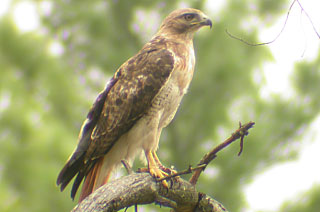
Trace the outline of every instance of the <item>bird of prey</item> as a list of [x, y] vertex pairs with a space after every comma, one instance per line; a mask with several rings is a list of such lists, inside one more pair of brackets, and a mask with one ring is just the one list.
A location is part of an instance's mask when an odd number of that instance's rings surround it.
[[[98, 188], [107, 183], [111, 173], [121, 164], [121, 160], [132, 162], [138, 153], [144, 153], [147, 160], [149, 173], [157, 179], [168, 175], [168, 169], [162, 165], [156, 154], [161, 132], [172, 120], [188, 87], [193, 76], [195, 61], [193, 38], [195, 32], [204, 26], [212, 26], [211, 20], [200, 10], [189, 8], [184, 9], [178, 9], [169, 14], [162, 23], [158, 31], [150, 41], [135, 55], [122, 64], [108, 83], [105, 89], [100, 93], [89, 112], [79, 134], [79, 140], [77, 146], [58, 176], [57, 183], [62, 192], [70, 181], [76, 176], [71, 193], [73, 200], [81, 183], [84, 179], [79, 201], [80, 202]], [[167, 186], [167, 182], [163, 181], [164, 186]]]

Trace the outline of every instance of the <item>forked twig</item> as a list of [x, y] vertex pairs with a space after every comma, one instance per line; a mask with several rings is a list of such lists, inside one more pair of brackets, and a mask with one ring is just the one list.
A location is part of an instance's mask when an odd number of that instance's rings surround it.
[[204, 169], [206, 166], [206, 164], [201, 164], [203, 165], [199, 165], [196, 167], [192, 168], [192, 166], [189, 166], [189, 168], [183, 171], [177, 172], [173, 174], [157, 179], [157, 181], [161, 181], [173, 178], [179, 176], [192, 173], [193, 172], [198, 169]]
[[236, 140], [240, 138], [241, 140], [240, 146], [241, 144], [240, 150], [238, 154], [239, 155], [241, 154], [243, 147], [243, 140], [244, 136], [248, 135], [248, 130], [253, 127], [253, 125], [256, 123], [252, 122], [248, 122], [247, 124], [243, 125], [240, 124], [239, 129], [238, 129], [227, 139], [222, 143], [217, 146], [204, 156], [199, 163], [198, 166], [205, 165], [201, 168], [197, 168], [199, 169], [195, 170], [192, 176], [189, 180], [189, 182], [193, 185], [195, 185], [201, 173], [210, 162], [215, 158], [217, 153], [229, 145]]

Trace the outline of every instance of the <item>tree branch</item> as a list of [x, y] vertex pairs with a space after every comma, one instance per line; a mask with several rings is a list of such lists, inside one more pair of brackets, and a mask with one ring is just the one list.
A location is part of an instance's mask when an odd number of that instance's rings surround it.
[[[163, 206], [173, 208], [175, 212], [186, 212], [190, 211], [205, 212], [225, 212], [227, 211], [224, 206], [210, 196], [196, 191], [194, 184], [195, 185], [201, 173], [210, 162], [215, 158], [217, 153], [239, 138], [241, 139], [239, 156], [243, 148], [243, 140], [244, 136], [248, 135], [248, 130], [254, 126], [255, 122], [249, 122], [242, 126], [240, 122], [239, 128], [231, 136], [208, 153], [202, 158], [197, 167], [193, 168], [192, 167], [182, 172], [175, 173], [162, 179], [155, 179], [148, 173], [132, 173], [131, 167], [124, 160], [122, 162], [130, 175], [125, 176], [108, 183], [97, 190], [81, 202], [72, 210], [73, 212], [92, 211], [98, 212], [107, 211], [115, 211], [140, 204], [149, 204], [154, 203]], [[175, 178], [173, 177], [192, 172], [194, 172], [189, 182], [181, 178]], [[169, 180], [169, 188], [165, 188], [161, 182], [163, 180]]]
[[89, 196], [76, 206], [72, 211], [75, 212], [80, 212], [84, 211], [88, 212], [93, 211], [97, 212], [108, 211], [115, 211], [138, 204], [148, 204], [155, 203], [167, 207], [173, 208], [176, 212], [185, 211], [193, 211], [204, 212], [208, 211], [217, 212], [226, 212], [227, 210], [218, 202], [209, 196], [196, 191], [195, 187], [188, 182], [180, 178], [171, 180], [169, 183], [169, 189], [164, 188], [161, 183], [156, 181], [149, 173], [135, 173], [122, 177], [104, 185]]

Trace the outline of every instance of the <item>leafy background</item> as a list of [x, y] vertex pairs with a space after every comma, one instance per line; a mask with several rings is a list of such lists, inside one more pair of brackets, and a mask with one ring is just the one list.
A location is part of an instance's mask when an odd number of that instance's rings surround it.
[[[204, 10], [211, 18], [213, 12], [207, 6], [209, 1], [181, 1], [141, 0], [131, 1], [117, 0], [103, 1], [59, 0], [53, 1], [29, 0], [37, 5], [41, 25], [39, 31], [21, 32], [14, 22], [10, 10], [0, 18], [0, 197], [0, 211], [69, 211], [77, 204], [70, 199], [70, 186], [61, 194], [55, 184], [57, 175], [75, 146], [80, 127], [93, 101], [117, 68], [128, 58], [137, 52], [151, 37], [164, 17], [172, 10], [184, 6], [188, 6]], [[289, 1], [279, 0], [258, 1], [254, 0], [229, 0], [213, 19], [214, 23], [213, 32], [205, 28], [195, 36], [195, 47], [197, 59], [196, 72], [188, 94], [186, 95], [174, 121], [162, 134], [159, 155], [166, 166], [174, 165], [177, 170], [183, 170], [190, 165], [195, 165], [208, 150], [230, 135], [232, 131], [238, 127], [238, 122], [256, 121], [256, 125], [245, 141], [245, 147], [242, 157], [237, 157], [239, 146], [234, 145], [221, 152], [201, 177], [197, 186], [198, 190], [213, 196], [222, 203], [231, 211], [248, 211], [248, 206], [244, 189], [253, 181], [254, 177], [276, 164], [296, 159], [302, 146], [309, 145], [311, 141], [302, 139], [305, 131], [320, 113], [320, 55], [313, 61], [302, 60], [296, 63], [291, 81], [295, 91], [294, 98], [287, 99], [275, 94], [266, 99], [261, 97], [260, 91], [265, 79], [261, 71], [265, 62], [274, 60], [268, 46], [252, 47], [231, 39], [225, 32], [226, 27], [236, 34], [245, 35], [247, 40], [258, 43], [259, 26], [254, 26], [248, 31], [241, 27], [243, 21], [253, 16], [269, 19], [265, 24], [270, 25], [287, 12]], [[284, 211], [320, 211], [320, 187], [317, 183], [310, 190], [298, 195], [295, 200], [286, 201], [279, 210]], [[141, 206], [140, 211], [169, 211], [158, 206]], [[57, 43], [61, 44], [59, 53], [53, 54], [50, 48]], [[50, 10], [41, 9], [43, 4], [51, 4]], [[22, 2], [15, 0], [12, 5]], [[256, 8], [253, 12], [252, 5]]]

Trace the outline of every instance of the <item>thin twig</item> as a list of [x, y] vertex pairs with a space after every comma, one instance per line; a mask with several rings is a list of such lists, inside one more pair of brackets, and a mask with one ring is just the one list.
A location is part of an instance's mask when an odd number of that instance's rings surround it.
[[239, 156], [240, 156], [243, 150], [244, 140], [244, 135], [241, 135], [240, 140], [240, 149], [238, 155]]
[[236, 140], [240, 138], [244, 139], [242, 138], [247, 135], [248, 135], [248, 130], [253, 127], [253, 125], [256, 123], [252, 122], [248, 122], [248, 123], [244, 125], [240, 125], [239, 129], [238, 129], [227, 139], [222, 143], [217, 146], [204, 156], [199, 163], [198, 166], [203, 165], [205, 165], [204, 168], [200, 168], [194, 171], [193, 175], [192, 176], [189, 180], [189, 182], [193, 185], [195, 185], [201, 173], [208, 164], [215, 158], [217, 153], [229, 145]]
[[[240, 140], [240, 149], [238, 155], [239, 156], [240, 156], [243, 150], [243, 141], [244, 135], [241, 135]], [[241, 122], [239, 120], [239, 128], [243, 127], [242, 126]]]
[[307, 48], [308, 43], [306, 33], [303, 26], [302, 21], [302, 15], [303, 11], [301, 8], [300, 13], [300, 27], [302, 30], [303, 35], [305, 42], [304, 50], [303, 51], [301, 55], [301, 58], [303, 58]]
[[299, 0], [294, 0], [297, 1], [301, 9], [307, 17], [308, 18], [310, 23], [311, 23], [312, 26], [314, 31], [319, 39], [320, 39], [320, 35], [316, 29], [314, 24], [312, 20], [309, 15], [302, 6]]
[[235, 36], [228, 32], [227, 28], [226, 30], [226, 33], [232, 38], [240, 41], [250, 46], [256, 46], [267, 45], [272, 43], [276, 41], [280, 36], [284, 30], [286, 26], [291, 10], [294, 4], [297, 0], [294, 0], [290, 6], [288, 11], [287, 14], [284, 24], [281, 30], [276, 37], [272, 40], [268, 42], [258, 43], [256, 44], [250, 43], [242, 39]]
[[315, 27], [315, 26], [312, 20], [309, 15], [302, 6], [299, 0], [293, 0], [293, 1], [290, 6], [288, 10], [286, 18], [281, 30], [274, 39], [268, 42], [258, 43], [254, 44], [246, 41], [241, 38], [237, 37], [232, 34], [226, 29], [226, 33], [232, 38], [242, 42], [246, 44], [247, 45], [252, 46], [256, 46], [267, 45], [272, 43], [276, 41], [280, 36], [283, 32], [287, 24], [288, 19], [292, 8], [293, 6], [296, 2], [298, 3], [300, 7], [302, 12], [306, 15], [313, 28], [314, 31], [319, 39], [320, 39], [320, 35]]
[[189, 168], [183, 171], [179, 172], [177, 172], [173, 174], [160, 178], [157, 179], [157, 181], [161, 181], [173, 178], [179, 176], [192, 173], [193, 172], [198, 169], [202, 169], [206, 167], [204, 166], [208, 166], [205, 164], [201, 164], [203, 165], [197, 165], [199, 166], [192, 168], [190, 165]]
[[121, 162], [127, 171], [129, 175], [133, 173], [133, 172], [132, 168], [126, 160], [121, 160]]

